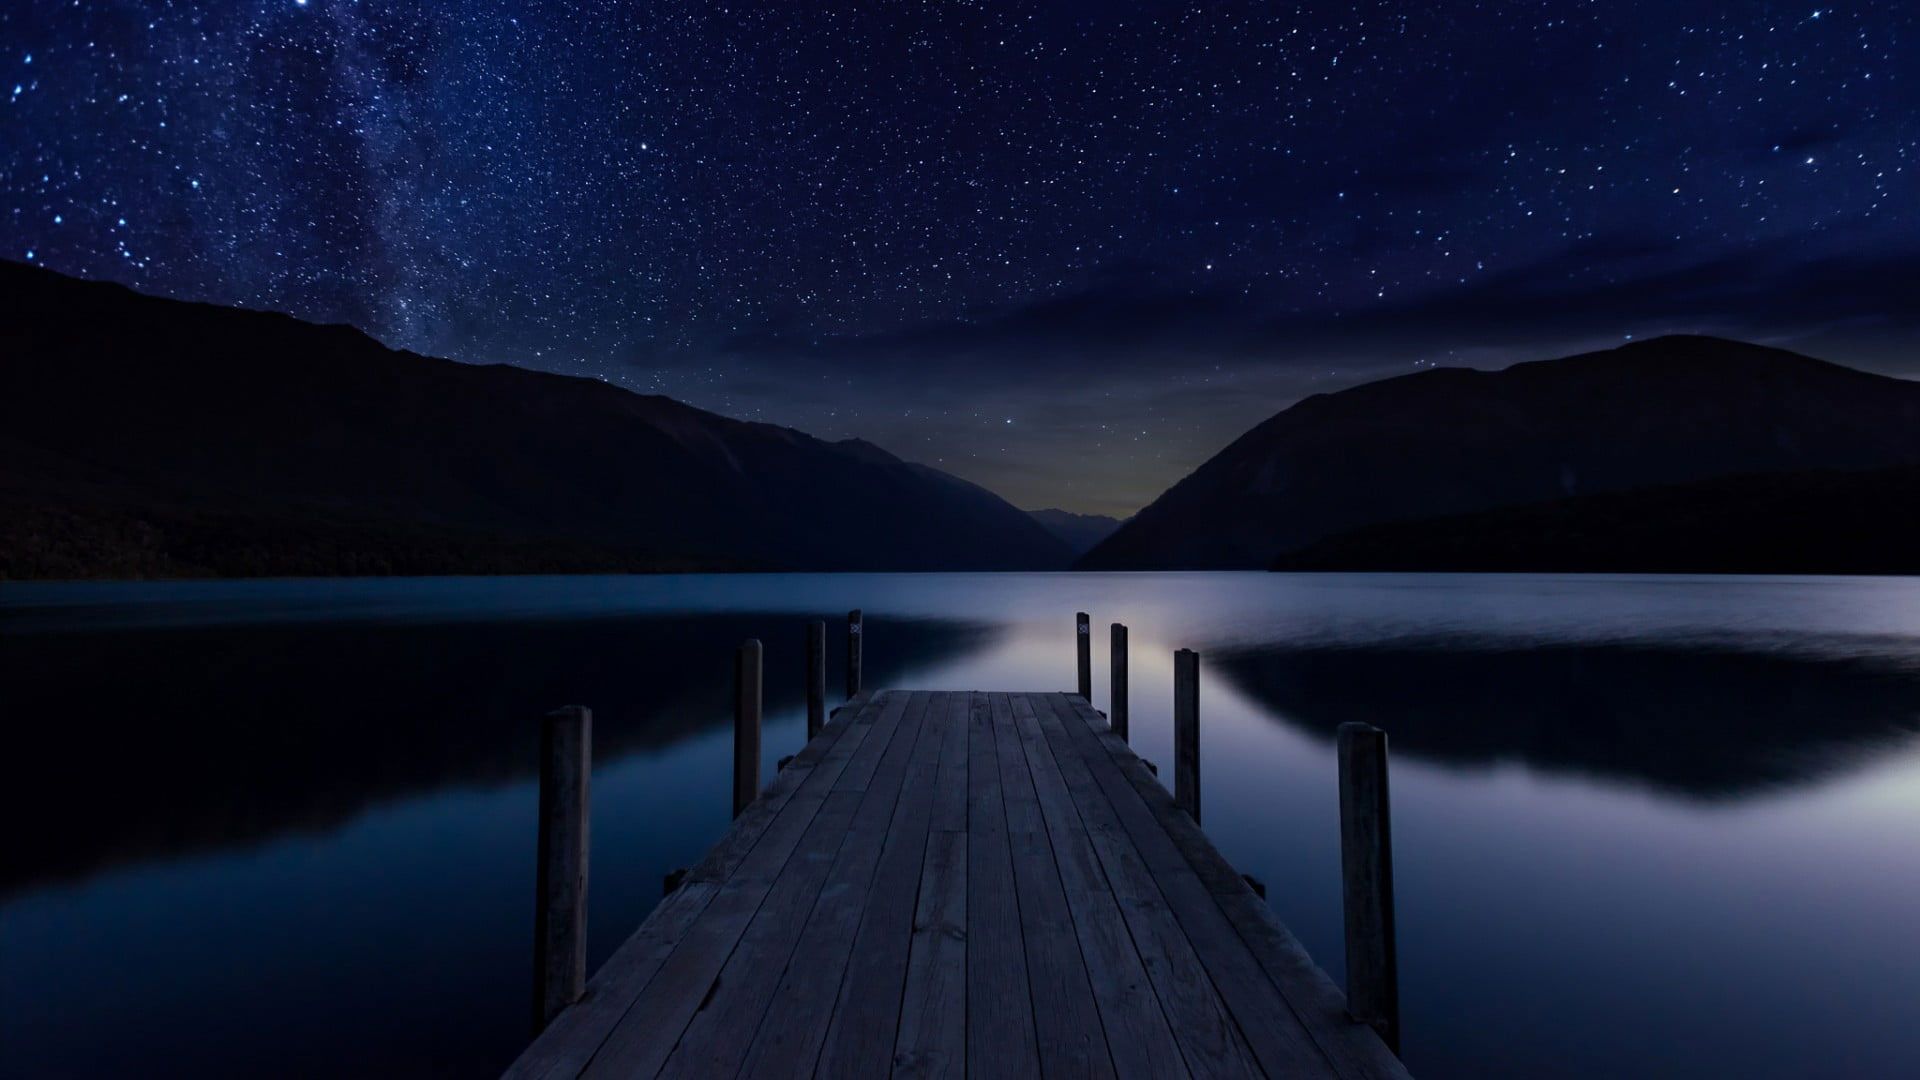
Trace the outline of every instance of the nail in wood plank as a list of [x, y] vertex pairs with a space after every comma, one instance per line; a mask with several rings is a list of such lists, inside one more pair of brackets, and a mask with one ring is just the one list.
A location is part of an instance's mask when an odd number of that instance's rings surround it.
[[1090, 618], [1086, 612], [1076, 613], [1077, 679], [1077, 690], [1082, 699], [1090, 702], [1092, 686], [1091, 665]]
[[863, 613], [859, 608], [848, 612], [847, 627], [846, 695], [850, 699], [861, 693], [862, 679]]

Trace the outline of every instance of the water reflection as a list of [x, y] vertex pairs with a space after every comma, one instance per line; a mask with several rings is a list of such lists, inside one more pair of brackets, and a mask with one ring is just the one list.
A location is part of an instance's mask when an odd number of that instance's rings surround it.
[[1600, 780], [1641, 784], [1694, 799], [1725, 800], [1812, 782], [1860, 764], [1920, 731], [1920, 669], [1881, 658], [1607, 644], [1490, 648], [1436, 643], [1423, 646], [1238, 648], [1209, 655], [1212, 667], [1278, 717], [1326, 735], [1349, 720], [1371, 723], [1389, 730], [1396, 752], [1455, 764], [1482, 765], [1515, 761], [1540, 769], [1578, 773]]
[[868, 683], [898, 687], [1064, 689], [1073, 681], [1072, 612], [1093, 613], [1095, 705], [1105, 707], [1107, 621], [1132, 627], [1133, 744], [1169, 765], [1172, 649], [1200, 650], [1207, 829], [1237, 866], [1267, 881], [1272, 906], [1337, 979], [1341, 957], [1333, 727], [1360, 718], [1391, 730], [1408, 1062], [1421, 1077], [1920, 1075], [1920, 925], [1907, 915], [1920, 885], [1920, 580], [1232, 574], [1041, 574], [535, 578], [0, 585], [0, 809], [11, 823], [0, 882], [0, 1071], [10, 1075], [489, 1075], [524, 1046], [532, 912], [535, 715], [572, 701], [596, 710], [589, 962], [601, 962], [657, 903], [661, 874], [696, 861], [727, 826], [731, 649], [749, 635], [767, 645], [765, 770], [800, 744], [803, 623], [866, 609]]
[[[537, 715], [561, 703], [591, 704], [599, 766], [730, 724], [731, 650], [747, 636], [765, 642], [766, 710], [771, 715], [802, 710], [804, 618], [790, 613], [682, 614], [669, 617], [434, 623], [291, 622], [175, 629], [162, 633], [116, 630], [17, 636], [0, 649], [0, 681], [13, 722], [0, 810], [9, 820], [39, 823], [18, 833], [0, 870], [0, 895], [137, 858], [256, 841], [286, 832], [331, 830], [376, 802], [458, 785], [497, 784], [531, 776], [536, 761]], [[868, 679], [878, 685], [931, 662], [987, 647], [997, 631], [976, 623], [922, 619], [890, 622], [867, 660]], [[829, 690], [841, 685], [842, 643], [830, 633]]]

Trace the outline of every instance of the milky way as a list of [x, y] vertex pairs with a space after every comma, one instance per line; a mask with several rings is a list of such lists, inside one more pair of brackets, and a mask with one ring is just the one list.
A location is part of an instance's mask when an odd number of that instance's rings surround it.
[[1655, 3], [983, 4], [376, 3], [317, 0], [221, 5], [25, 1], [0, 10], [0, 254], [160, 293], [354, 323], [388, 343], [436, 355], [547, 367], [837, 437], [856, 434], [986, 483], [1024, 504], [1129, 511], [1247, 426], [1306, 393], [1436, 363], [1496, 363], [1670, 330], [1707, 330], [1785, 343], [1884, 370], [1911, 371], [1920, 273], [1920, 5], [1894, 2], [1825, 7], [1676, 0]]

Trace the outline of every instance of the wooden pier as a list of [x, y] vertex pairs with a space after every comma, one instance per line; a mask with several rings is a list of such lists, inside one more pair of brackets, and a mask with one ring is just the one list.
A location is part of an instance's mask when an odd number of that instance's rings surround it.
[[1407, 1073], [1373, 1027], [1349, 1017], [1345, 999], [1099, 713], [1077, 694], [895, 691], [858, 696], [840, 709], [593, 978], [580, 998], [557, 1010], [508, 1077], [797, 1076], [862, 1077], [882, 1075], [1400, 1077]]

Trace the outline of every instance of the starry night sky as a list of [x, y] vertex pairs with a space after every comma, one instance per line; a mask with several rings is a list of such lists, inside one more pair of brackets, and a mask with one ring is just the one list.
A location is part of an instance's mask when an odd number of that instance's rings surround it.
[[830, 437], [857, 435], [989, 485], [1021, 505], [1129, 513], [1245, 429], [1305, 394], [1433, 364], [1495, 365], [1679, 329], [1741, 335], [1896, 374], [1920, 371], [1920, 4], [1902, 0], [1817, 7], [1738, 0], [1412, 3], [681, 3], [289, 0], [243, 3], [15, 0], [0, 8], [0, 255], [160, 293], [356, 324], [389, 344], [462, 360], [505, 361], [594, 377]]

